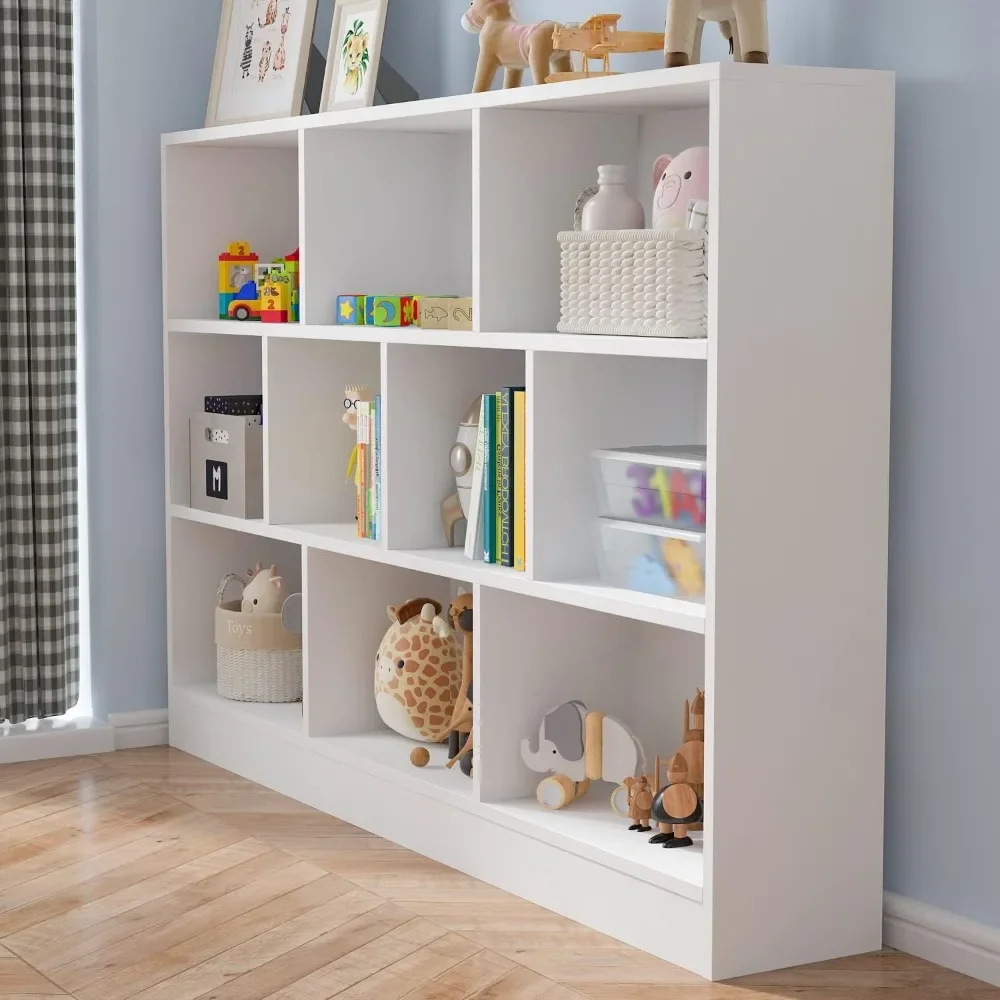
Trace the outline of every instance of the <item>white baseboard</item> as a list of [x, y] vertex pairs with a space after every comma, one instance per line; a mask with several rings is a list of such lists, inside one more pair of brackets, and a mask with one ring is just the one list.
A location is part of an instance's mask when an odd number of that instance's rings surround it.
[[944, 910], [888, 892], [884, 896], [883, 938], [886, 945], [996, 986], [1000, 986], [1000, 930], [959, 916]]
[[61, 719], [0, 726], [0, 764], [18, 763], [27, 761], [105, 753], [115, 750], [113, 728], [108, 725], [89, 718]]
[[168, 744], [168, 709], [109, 714], [109, 722], [114, 734], [114, 749], [119, 750], [164, 745]]

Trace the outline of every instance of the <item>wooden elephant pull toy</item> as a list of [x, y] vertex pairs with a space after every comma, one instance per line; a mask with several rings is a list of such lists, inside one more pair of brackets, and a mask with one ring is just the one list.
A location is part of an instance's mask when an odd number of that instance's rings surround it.
[[540, 804], [551, 809], [562, 808], [586, 793], [592, 780], [601, 780], [622, 783], [624, 778], [635, 778], [644, 771], [645, 760], [641, 745], [627, 727], [619, 721], [598, 711], [589, 711], [581, 701], [571, 701], [560, 705], [545, 714], [537, 737], [521, 740], [521, 755], [526, 766], [537, 773], [555, 772], [553, 776], [544, 778], [538, 785], [536, 794]]

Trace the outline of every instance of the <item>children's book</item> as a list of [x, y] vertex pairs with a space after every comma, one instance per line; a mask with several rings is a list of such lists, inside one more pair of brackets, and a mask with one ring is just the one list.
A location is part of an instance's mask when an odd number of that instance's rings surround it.
[[497, 520], [496, 515], [496, 395], [488, 392], [483, 398], [484, 427], [483, 506], [482, 524], [483, 528], [483, 561], [487, 563], [496, 563]]
[[526, 414], [526, 394], [524, 389], [516, 388], [513, 395], [513, 453], [513, 507], [514, 569], [524, 572], [525, 568], [526, 526], [526, 463], [525, 454]]
[[485, 443], [485, 403], [482, 403], [480, 412], [476, 447], [473, 463], [472, 484], [470, 494], [469, 508], [465, 542], [465, 556], [470, 559], [480, 559], [483, 555], [482, 515], [484, 491], [483, 474]]
[[497, 409], [497, 498], [496, 507], [498, 543], [496, 563], [512, 568], [514, 551], [513, 540], [513, 484], [512, 469], [513, 447], [512, 432], [513, 388], [504, 388], [496, 393]]

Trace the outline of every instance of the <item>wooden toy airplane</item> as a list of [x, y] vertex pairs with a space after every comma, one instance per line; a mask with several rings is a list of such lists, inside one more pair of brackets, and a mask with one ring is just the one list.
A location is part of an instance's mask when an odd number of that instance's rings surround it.
[[[664, 33], [621, 31], [617, 27], [622, 14], [597, 14], [578, 27], [558, 26], [553, 33], [553, 46], [555, 50], [582, 52], [582, 71], [558, 72], [547, 77], [546, 82], [588, 78], [592, 76], [606, 76], [613, 75], [610, 65], [611, 53], [635, 53], [662, 50], [664, 43]], [[601, 60], [602, 65], [600, 69], [592, 71], [590, 67], [591, 60]]]

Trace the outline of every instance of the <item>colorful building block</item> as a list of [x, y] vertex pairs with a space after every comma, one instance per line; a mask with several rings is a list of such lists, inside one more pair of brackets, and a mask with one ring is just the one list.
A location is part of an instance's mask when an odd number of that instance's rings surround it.
[[336, 307], [335, 322], [339, 325], [365, 325], [365, 296], [354, 294], [341, 294], [336, 297]]
[[363, 296], [365, 301], [364, 314], [364, 325], [372, 326], [376, 326], [374, 315], [374, 308], [376, 296], [371, 295]]
[[271, 323], [285, 323], [290, 322], [291, 307], [291, 275], [282, 271], [272, 271], [262, 286], [260, 311], [262, 322]]
[[241, 297], [241, 290], [253, 283], [259, 262], [258, 254], [252, 252], [248, 243], [244, 241], [235, 241], [228, 244], [226, 251], [218, 256], [219, 319], [228, 319], [230, 303]]
[[[372, 296], [372, 325], [379, 327], [397, 327], [414, 325], [416, 310], [413, 296]], [[367, 298], [366, 300], [366, 320], [367, 318]]]

